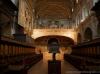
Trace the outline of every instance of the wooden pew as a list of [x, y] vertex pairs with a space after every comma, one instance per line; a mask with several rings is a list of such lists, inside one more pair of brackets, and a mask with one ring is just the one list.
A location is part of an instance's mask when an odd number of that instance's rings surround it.
[[87, 42], [72, 46], [72, 54], [69, 55], [67, 54], [64, 55], [64, 59], [68, 61], [80, 70], [86, 71], [84, 70], [91, 71], [98, 71], [96, 72], [100, 71], [100, 38], [99, 38], [88, 42]]

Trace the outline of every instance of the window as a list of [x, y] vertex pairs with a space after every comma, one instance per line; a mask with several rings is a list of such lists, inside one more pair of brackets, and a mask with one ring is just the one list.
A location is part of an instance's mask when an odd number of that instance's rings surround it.
[[98, 0], [93, 0], [93, 7], [97, 1], [98, 3]]
[[18, 6], [18, 0], [10, 0], [17, 6]]

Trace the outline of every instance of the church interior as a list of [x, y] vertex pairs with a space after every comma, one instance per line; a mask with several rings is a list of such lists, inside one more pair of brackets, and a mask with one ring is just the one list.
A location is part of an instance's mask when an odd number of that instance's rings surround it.
[[100, 0], [0, 0], [0, 74], [100, 74]]

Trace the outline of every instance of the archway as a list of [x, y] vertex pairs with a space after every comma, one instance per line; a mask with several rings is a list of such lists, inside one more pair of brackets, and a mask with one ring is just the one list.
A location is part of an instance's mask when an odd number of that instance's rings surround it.
[[50, 39], [50, 42], [54, 41], [58, 43], [59, 43], [60, 47], [59, 48], [59, 52], [61, 53], [57, 53], [56, 57], [57, 55], [56, 59], [63, 59], [63, 55], [64, 53], [69, 54], [72, 52], [72, 48], [71, 50], [70, 46], [75, 44], [74, 40], [71, 38], [65, 36], [54, 35], [50, 35], [46, 36], [42, 36], [35, 39], [36, 50], [37, 54], [40, 49], [43, 54], [43, 58], [46, 60], [50, 59], [48, 60], [50, 60], [52, 56], [52, 53], [49, 53], [49, 51], [47, 47], [47, 46], [49, 42]]
[[[47, 45], [49, 40], [51, 39], [57, 39], [60, 46], [67, 46], [74, 45], [74, 40], [71, 38], [65, 36], [53, 35], [50, 35], [46, 36], [42, 36], [35, 39], [35, 44], [38, 45]], [[56, 40], [54, 40], [54, 41], [55, 41]]]
[[93, 34], [91, 29], [90, 28], [86, 28], [85, 32], [84, 33], [84, 37], [85, 41], [89, 41], [92, 40]]

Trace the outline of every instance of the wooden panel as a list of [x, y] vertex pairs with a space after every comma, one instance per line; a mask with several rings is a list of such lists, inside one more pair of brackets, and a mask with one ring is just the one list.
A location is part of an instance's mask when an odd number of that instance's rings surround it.
[[13, 55], [12, 54], [12, 49], [10, 48], [12, 48], [9, 44], [9, 56]]
[[100, 55], [100, 46], [97, 46], [97, 55]]
[[4, 46], [5, 45], [1, 44], [0, 55], [3, 56], [3, 52]]
[[8, 45], [4, 45], [4, 48], [5, 56], [9, 55], [8, 54]]

